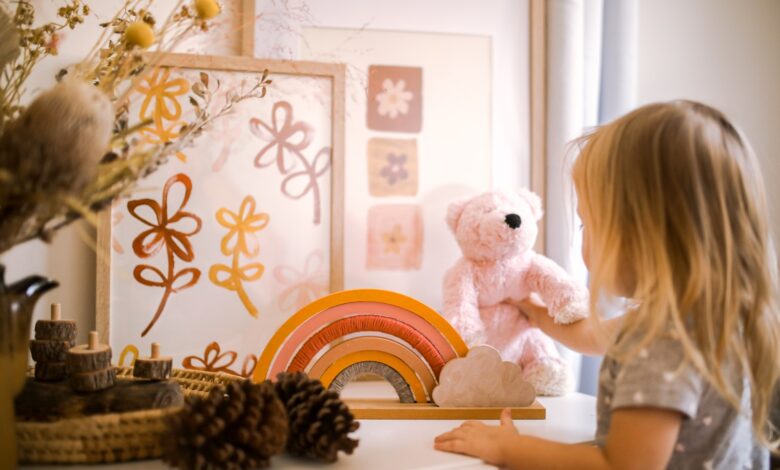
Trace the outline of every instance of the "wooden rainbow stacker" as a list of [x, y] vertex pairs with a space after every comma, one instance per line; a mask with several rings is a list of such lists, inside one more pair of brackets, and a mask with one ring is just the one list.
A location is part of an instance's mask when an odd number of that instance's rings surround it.
[[[498, 419], [502, 408], [440, 407], [431, 402], [432, 393], [444, 365], [451, 360], [466, 356], [468, 348], [462, 338], [443, 317], [426, 305], [410, 297], [390, 291], [370, 289], [359, 289], [338, 292], [314, 301], [294, 314], [278, 329], [260, 355], [252, 377], [255, 382], [273, 378], [280, 372], [306, 372], [311, 378], [320, 379], [325, 387], [339, 391], [352, 380], [365, 375], [377, 375], [390, 382], [399, 397], [398, 401], [386, 399], [345, 399], [357, 419]], [[514, 419], [546, 419], [546, 409], [536, 400], [529, 406], [510, 409]]]

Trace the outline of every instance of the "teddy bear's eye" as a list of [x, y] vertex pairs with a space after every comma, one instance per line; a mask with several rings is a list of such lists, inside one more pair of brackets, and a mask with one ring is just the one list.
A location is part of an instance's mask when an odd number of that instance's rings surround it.
[[520, 216], [519, 215], [514, 213], [510, 213], [505, 216], [505, 222], [509, 227], [513, 229], [517, 229], [521, 225], [522, 221]]

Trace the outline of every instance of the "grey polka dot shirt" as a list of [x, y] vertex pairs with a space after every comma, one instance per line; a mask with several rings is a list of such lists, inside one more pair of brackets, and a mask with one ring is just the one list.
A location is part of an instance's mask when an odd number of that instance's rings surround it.
[[626, 407], [651, 407], [679, 411], [684, 417], [675, 447], [667, 468], [672, 469], [768, 469], [768, 452], [755, 442], [751, 428], [749, 385], [737, 374], [731, 374], [736, 382], [740, 384], [743, 413], [735, 410], [691, 367], [683, 365], [683, 350], [681, 344], [673, 338], [666, 337], [653, 342], [626, 363], [620, 363], [608, 352], [603, 361], [600, 373], [597, 406], [598, 422], [596, 436], [597, 445], [604, 446], [609, 429], [613, 410]]

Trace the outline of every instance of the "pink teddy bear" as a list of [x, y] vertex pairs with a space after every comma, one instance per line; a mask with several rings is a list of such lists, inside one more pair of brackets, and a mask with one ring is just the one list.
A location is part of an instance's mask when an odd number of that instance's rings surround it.
[[570, 369], [560, 356], [552, 340], [538, 329], [530, 326], [526, 318], [510, 301], [520, 301], [535, 291], [548, 306], [551, 315], [557, 323], [570, 323], [588, 316], [588, 292], [576, 283], [561, 267], [532, 249], [538, 233], [537, 222], [542, 216], [541, 202], [537, 195], [523, 188], [513, 193], [491, 192], [451, 204], [448, 209], [447, 222], [453, 232], [464, 256], [445, 274], [443, 293], [444, 301], [443, 314], [471, 346], [486, 343], [498, 349], [504, 360], [516, 362], [522, 367], [524, 378], [532, 384], [538, 394], [552, 396], [563, 395], [572, 389], [574, 381]]

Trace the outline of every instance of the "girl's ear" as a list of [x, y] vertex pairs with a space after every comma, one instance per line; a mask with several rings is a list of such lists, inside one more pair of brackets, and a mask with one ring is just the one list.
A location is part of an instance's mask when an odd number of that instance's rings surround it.
[[454, 202], [449, 205], [447, 210], [446, 219], [447, 224], [452, 232], [455, 233], [457, 228], [458, 223], [463, 211], [470, 199], [464, 198], [465, 199], [458, 200]]
[[520, 188], [517, 192], [518, 196], [528, 204], [531, 209], [532, 213], [536, 220], [540, 220], [544, 213], [543, 211], [540, 197], [536, 194], [525, 188]]

